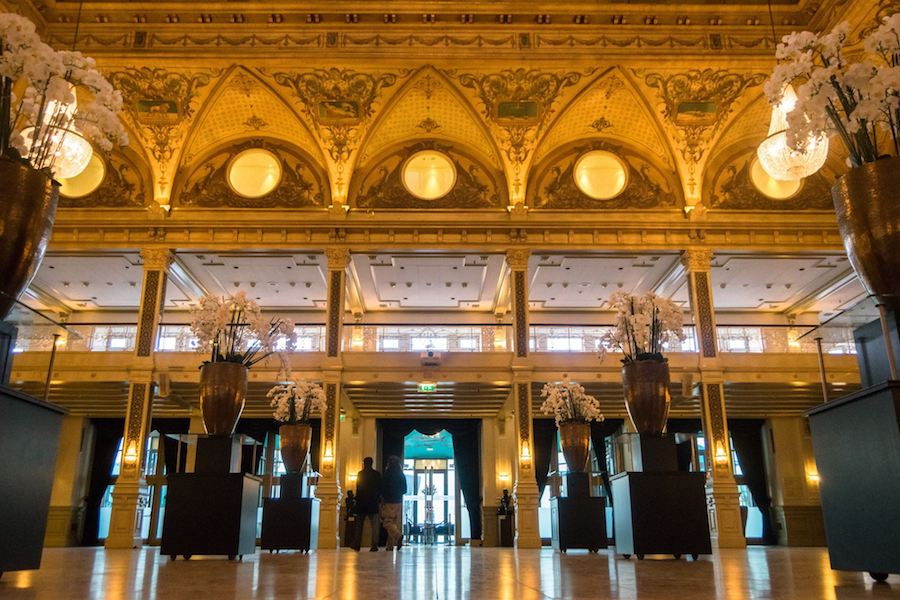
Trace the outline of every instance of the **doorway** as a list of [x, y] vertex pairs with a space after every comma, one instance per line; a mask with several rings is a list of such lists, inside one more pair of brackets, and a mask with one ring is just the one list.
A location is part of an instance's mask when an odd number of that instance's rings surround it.
[[481, 437], [481, 421], [477, 419], [378, 419], [377, 424], [379, 439], [379, 454], [376, 465], [384, 465], [390, 456], [400, 457], [407, 480], [407, 493], [404, 497], [403, 516], [405, 539], [413, 543], [430, 544], [463, 544], [471, 540], [480, 540], [482, 532]]

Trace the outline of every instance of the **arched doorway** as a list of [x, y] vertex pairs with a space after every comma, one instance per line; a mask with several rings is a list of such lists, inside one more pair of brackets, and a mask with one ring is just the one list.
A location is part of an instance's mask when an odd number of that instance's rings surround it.
[[[482, 535], [482, 509], [483, 505], [481, 471], [481, 421], [477, 419], [378, 419], [377, 424], [379, 439], [379, 454], [375, 463], [383, 466], [390, 456], [397, 456], [402, 460], [404, 459], [407, 435], [415, 431], [426, 436], [434, 436], [445, 430], [451, 437], [455, 478], [464, 499], [469, 520], [470, 540], [480, 540]], [[412, 467], [414, 476], [419, 476], [414, 463]]]

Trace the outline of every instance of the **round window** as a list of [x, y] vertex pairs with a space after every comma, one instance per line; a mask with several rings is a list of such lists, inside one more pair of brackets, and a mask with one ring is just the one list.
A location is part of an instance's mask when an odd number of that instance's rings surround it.
[[783, 181], [775, 179], [768, 174], [763, 168], [757, 158], [753, 158], [750, 166], [749, 173], [751, 181], [756, 189], [764, 195], [772, 199], [779, 200], [789, 199], [798, 193], [802, 185], [802, 179], [787, 181]]
[[419, 199], [428, 200], [436, 200], [446, 195], [454, 187], [456, 180], [456, 169], [449, 157], [440, 152], [432, 150], [425, 150], [416, 153], [408, 159], [402, 170], [402, 181], [408, 192]]
[[93, 154], [84, 170], [74, 177], [64, 179], [60, 179], [60, 193], [64, 196], [70, 198], [80, 198], [88, 195], [98, 189], [104, 179], [106, 167], [104, 161], [97, 154]]
[[251, 148], [240, 153], [233, 159], [229, 167], [227, 175], [229, 184], [235, 192], [242, 196], [250, 198], [258, 198], [266, 195], [273, 191], [281, 181], [282, 171], [280, 160], [270, 151], [259, 148]]
[[625, 188], [627, 184], [627, 169], [625, 163], [617, 156], [611, 152], [595, 150], [586, 153], [577, 160], [573, 172], [576, 185], [585, 195], [598, 200], [610, 200], [619, 195]]

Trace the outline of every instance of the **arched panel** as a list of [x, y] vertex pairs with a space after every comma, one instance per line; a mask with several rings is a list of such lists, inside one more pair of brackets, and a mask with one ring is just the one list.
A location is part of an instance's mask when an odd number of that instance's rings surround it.
[[[379, 157], [370, 160], [368, 164], [356, 171], [350, 193], [351, 203], [359, 208], [370, 209], [505, 209], [509, 202], [503, 174], [497, 168], [490, 168], [488, 160], [467, 149], [462, 149], [456, 145], [435, 140], [427, 140], [388, 150]], [[451, 191], [444, 196], [435, 200], [419, 199], [408, 192], [402, 181], [402, 169], [407, 160], [417, 152], [430, 149], [445, 153], [456, 169], [456, 182]]]
[[[531, 209], [553, 209], [568, 210], [594, 209], [601, 210], [624, 209], [676, 209], [684, 206], [681, 189], [674, 174], [635, 149], [619, 142], [605, 139], [582, 139], [566, 145], [551, 154], [541, 163], [536, 166], [529, 181], [526, 203]], [[619, 195], [609, 200], [597, 200], [583, 193], [576, 184], [573, 172], [578, 158], [592, 150], [608, 151], [618, 156], [627, 167], [627, 185]]]
[[360, 152], [358, 163], [365, 164], [374, 156], [382, 154], [386, 148], [418, 138], [437, 139], [466, 146], [488, 158], [492, 167], [501, 168], [498, 151], [484, 123], [473, 108], [445, 76], [430, 66], [423, 68], [406, 83], [386, 105], [367, 134]]
[[558, 148], [575, 140], [600, 134], [606, 139], [615, 139], [636, 147], [653, 156], [656, 161], [671, 167], [672, 163], [668, 147], [663, 137], [655, 115], [648, 109], [644, 100], [626, 77], [616, 69], [610, 69], [583, 90], [563, 110], [539, 145], [535, 155], [535, 163], [539, 163]]
[[[267, 138], [251, 138], [238, 143], [229, 143], [210, 152], [191, 169], [179, 174], [173, 189], [174, 206], [178, 208], [199, 208], [216, 207], [239, 208], [321, 208], [330, 203], [330, 192], [326, 174], [311, 157], [298, 148], [289, 145], [281, 141]], [[247, 198], [236, 193], [228, 182], [228, 169], [233, 159], [242, 152], [252, 148], [261, 148], [274, 154], [280, 162], [281, 178], [276, 188], [266, 195], [258, 198]]]
[[710, 175], [704, 185], [709, 195], [708, 201], [704, 202], [709, 209], [730, 210], [791, 210], [818, 210], [833, 211], [830, 189], [833, 178], [828, 170], [824, 169], [804, 179], [799, 190], [792, 197], [784, 199], [773, 199], [759, 191], [750, 178], [750, 169], [755, 156], [755, 146], [749, 146], [746, 141], [738, 143], [720, 154], [726, 158], [710, 164], [707, 173]]
[[95, 155], [103, 161], [105, 171], [102, 181], [97, 189], [84, 196], [73, 198], [59, 194], [59, 208], [96, 208], [103, 207], [126, 208], [143, 208], [152, 201], [152, 178], [149, 166], [139, 150], [128, 145], [106, 153], [95, 151]]
[[313, 136], [286, 102], [262, 79], [254, 73], [242, 67], [236, 67], [220, 81], [200, 111], [185, 145], [186, 150], [182, 158], [182, 165], [188, 165], [221, 144], [222, 140], [229, 138], [245, 138], [249, 136], [262, 136], [281, 139], [300, 148], [321, 162], [321, 151]]

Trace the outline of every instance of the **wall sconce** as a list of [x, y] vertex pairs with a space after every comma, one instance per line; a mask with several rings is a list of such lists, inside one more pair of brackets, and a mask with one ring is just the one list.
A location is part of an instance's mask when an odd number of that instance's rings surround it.
[[137, 462], [137, 451], [136, 442], [133, 440], [129, 442], [123, 459], [125, 464], [129, 467], [134, 467]]
[[818, 472], [812, 471], [808, 471], [806, 475], [807, 479], [810, 484], [817, 485], [820, 483], [820, 476]]
[[348, 475], [348, 482], [352, 484], [355, 484], [358, 478], [356, 473], [352, 473]]
[[728, 462], [728, 456], [725, 450], [724, 446], [722, 442], [717, 442], [716, 445], [715, 458], [715, 462], [721, 467], [727, 466]]
[[500, 473], [498, 477], [499, 481], [504, 484], [508, 484], [510, 482], [511, 478], [509, 474], [507, 473]]
[[531, 456], [530, 449], [527, 443], [526, 443], [521, 446], [520, 463], [523, 469], [530, 469], [531, 465]]
[[323, 455], [323, 462], [327, 465], [332, 465], [334, 461], [333, 448], [332, 441], [328, 440], [325, 445], [325, 449]]

